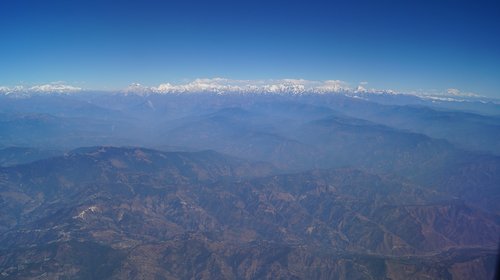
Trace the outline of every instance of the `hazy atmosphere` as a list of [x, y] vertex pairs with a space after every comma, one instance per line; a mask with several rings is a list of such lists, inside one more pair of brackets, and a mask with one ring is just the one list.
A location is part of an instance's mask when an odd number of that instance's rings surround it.
[[492, 1], [21, 1], [1, 1], [0, 7], [0, 279], [498, 279], [500, 230], [500, 34], [500, 4]]

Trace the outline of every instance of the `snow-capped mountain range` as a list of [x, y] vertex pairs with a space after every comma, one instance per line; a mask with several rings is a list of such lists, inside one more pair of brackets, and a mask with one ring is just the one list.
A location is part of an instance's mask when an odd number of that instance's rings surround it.
[[[396, 90], [367, 88], [367, 82], [362, 82], [355, 86], [340, 80], [326, 80], [322, 81], [301, 79], [279, 79], [257, 80], [239, 80], [223, 78], [200, 78], [188, 82], [175, 84], [171, 83], [163, 83], [156, 86], [148, 86], [137, 83], [133, 83], [124, 89], [118, 89], [111, 92], [115, 93], [145, 95], [158, 94], [179, 94], [200, 93], [223, 94], [304, 94], [342, 94], [356, 98], [365, 98], [372, 95], [409, 96], [415, 96], [427, 100], [459, 102], [469, 101], [492, 102], [499, 105], [498, 100], [485, 97], [474, 93], [466, 92], [454, 88], [450, 88], [443, 91], [423, 91], [401, 92]], [[63, 82], [55, 82], [47, 84], [26, 86], [0, 86], [0, 94], [16, 97], [28, 97], [32, 95], [55, 94], [73, 94], [83, 92], [105, 92], [110, 90], [93, 90], [67, 84]]]
[[82, 91], [83, 89], [80, 87], [69, 85], [59, 82], [44, 84], [41, 85], [27, 86], [20, 85], [11, 87], [4, 86], [0, 86], [0, 94], [6, 94], [4, 95], [15, 94], [28, 94], [30, 93], [34, 94], [49, 93], [73, 93]]

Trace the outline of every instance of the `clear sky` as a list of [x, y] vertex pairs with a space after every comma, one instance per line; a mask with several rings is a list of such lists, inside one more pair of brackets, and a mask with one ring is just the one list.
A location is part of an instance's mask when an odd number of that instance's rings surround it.
[[262, 1], [258, 0], [246, 1], [160, 1], [142, 0], [138, 1], [74, 0], [52, 1], [0, 0], [0, 85], [36, 84], [59, 81], [83, 87], [101, 89], [122, 88], [133, 82], [154, 85], [166, 82], [180, 82], [202, 77], [223, 77], [233, 79], [265, 79], [302, 78], [312, 80], [342, 80], [354, 84], [365, 81], [374, 88], [404, 90], [456, 88], [493, 97], [500, 97], [500, 1], [401, 0], [397, 1], [374, 0], [370, 1], [347, 0], [343, 1]]

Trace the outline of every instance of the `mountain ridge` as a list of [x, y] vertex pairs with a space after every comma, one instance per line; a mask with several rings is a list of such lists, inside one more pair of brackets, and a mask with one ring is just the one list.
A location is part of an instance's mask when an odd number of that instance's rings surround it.
[[[153, 161], [178, 154], [138, 148], [90, 147], [67, 155], [33, 163], [0, 169], [0, 197], [11, 197], [10, 201], [0, 201], [3, 211], [17, 199], [25, 209], [17, 218], [2, 214], [0, 245], [5, 254], [0, 259], [1, 274], [7, 279], [30, 277], [47, 273], [53, 277], [78, 277], [85, 280], [94, 277], [110, 279], [127, 278], [136, 279], [157, 277], [236, 278], [251, 279], [267, 277], [287, 279], [346, 277], [368, 278], [367, 271], [374, 277], [380, 279], [394, 275], [430, 275], [447, 278], [461, 269], [443, 264], [478, 263], [486, 266], [480, 271], [486, 275], [490, 274], [500, 225], [498, 218], [453, 199], [446, 193], [441, 194], [413, 184], [353, 169], [337, 169], [317, 170], [291, 174], [258, 174], [245, 179], [234, 173], [233, 179], [226, 180], [227, 170], [203, 165], [204, 158], [221, 156], [213, 152], [189, 153], [198, 164], [185, 167], [200, 173], [200, 167], [213, 175], [197, 180], [184, 180], [183, 175], [191, 172], [168, 172], [176, 181], [165, 180], [162, 169], [175, 170], [185, 166], [182, 161], [165, 162], [157, 168], [125, 167], [120, 164], [112, 164], [112, 159], [119, 159], [127, 165], [151, 165], [145, 159]], [[39, 165], [52, 166], [62, 175], [68, 175], [72, 168], [77, 168], [82, 177], [66, 176], [64, 180], [39, 181], [45, 171]], [[32, 174], [28, 177], [47, 188], [20, 186], [24, 174]], [[98, 171], [87, 172], [84, 168], [89, 160], [97, 160], [90, 166]], [[229, 160], [221, 163], [239, 166], [242, 162]], [[461, 226], [476, 228], [474, 232], [460, 231]], [[99, 263], [90, 259], [95, 253], [101, 255]], [[210, 159], [208, 165], [216, 165], [221, 161]], [[25, 265], [12, 267], [17, 262]], [[6, 172], [14, 175], [5, 177]]]

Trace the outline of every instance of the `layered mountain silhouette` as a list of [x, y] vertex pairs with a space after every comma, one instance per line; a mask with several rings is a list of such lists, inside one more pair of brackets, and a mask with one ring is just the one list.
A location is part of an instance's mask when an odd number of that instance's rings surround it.
[[[444, 194], [407, 182], [388, 177], [383, 177], [352, 169], [331, 169], [279, 175], [270, 164], [244, 162], [212, 152], [179, 153], [130, 148], [97, 147], [78, 150], [63, 156], [2, 169], [2, 235], [0, 241], [4, 253], [1, 262], [6, 278], [34, 277], [43, 273], [52, 277], [88, 277], [135, 278], [176, 276], [182, 278], [226, 277], [231, 278], [320, 278], [361, 276], [365, 273], [387, 277], [395, 273], [405, 274], [410, 267], [416, 275], [428, 273], [434, 277], [460, 273], [460, 264], [481, 265], [484, 273], [491, 273], [500, 223], [497, 217]], [[444, 266], [448, 261], [457, 264], [457, 268]]]
[[[0, 279], [493, 279], [500, 233], [500, 159], [494, 138], [499, 132], [497, 117], [476, 112], [455, 111], [424, 102], [405, 104], [403, 100], [389, 104], [336, 95], [213, 95], [209, 94], [165, 95], [120, 95], [90, 93], [77, 95], [39, 96], [21, 99], [2, 97], [0, 127]], [[475, 138], [461, 139], [473, 133]]]

